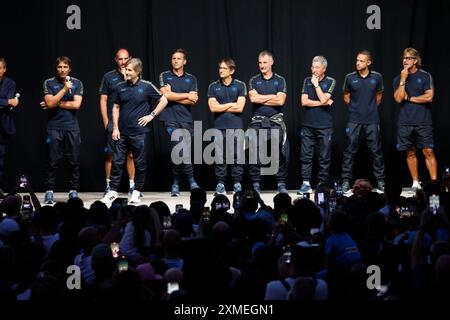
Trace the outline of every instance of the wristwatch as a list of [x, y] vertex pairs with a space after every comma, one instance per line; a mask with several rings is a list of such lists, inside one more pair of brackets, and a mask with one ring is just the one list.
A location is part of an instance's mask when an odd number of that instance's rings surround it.
[[156, 115], [157, 115], [155, 111], [152, 111], [150, 114], [151, 116], [156, 117]]
[[320, 86], [318, 85], [314, 85], [314, 88], [318, 88]]
[[403, 86], [405, 85], [405, 82], [400, 81], [400, 84], [398, 85]]

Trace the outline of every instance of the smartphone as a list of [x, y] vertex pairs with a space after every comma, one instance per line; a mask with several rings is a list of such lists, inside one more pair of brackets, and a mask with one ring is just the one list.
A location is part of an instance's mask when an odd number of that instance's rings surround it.
[[117, 264], [118, 271], [120, 272], [127, 271], [128, 269], [128, 261], [125, 256], [121, 256]]
[[202, 215], [202, 219], [205, 221], [209, 221], [210, 217], [210, 207], [204, 207]]
[[22, 199], [22, 205], [21, 212], [24, 213], [29, 213], [33, 212], [33, 207], [31, 203], [31, 199], [29, 195], [24, 195]]
[[318, 200], [317, 200], [319, 205], [323, 203], [324, 203], [325, 199], [324, 201], [324, 193], [318, 193]]
[[429, 198], [429, 206], [430, 210], [433, 214], [437, 214], [438, 208], [439, 210], [440, 203], [439, 196], [437, 195], [431, 195]]
[[110, 247], [112, 252], [113, 258], [118, 258], [119, 256], [119, 252], [120, 248], [119, 247], [119, 243], [115, 242], [114, 242], [110, 244]]
[[178, 213], [179, 211], [179, 210], [183, 209], [183, 205], [181, 204], [176, 204], [175, 208], [175, 212]]
[[170, 294], [175, 291], [179, 290], [179, 286], [178, 282], [169, 282], [167, 285], [167, 294]]
[[21, 188], [25, 188], [27, 186], [28, 180], [26, 176], [24, 175], [23, 174], [20, 178], [20, 182], [19, 187]]
[[163, 221], [163, 227], [164, 229], [168, 229], [172, 227], [171, 218], [170, 216], [164, 216]]
[[285, 252], [282, 257], [283, 262], [287, 264], [290, 264], [291, 262], [291, 252], [290, 250], [286, 252]]

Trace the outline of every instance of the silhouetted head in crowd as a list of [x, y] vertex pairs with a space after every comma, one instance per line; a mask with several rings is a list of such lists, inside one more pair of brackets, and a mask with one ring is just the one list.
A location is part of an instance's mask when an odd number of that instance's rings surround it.
[[83, 251], [85, 255], [90, 256], [93, 248], [99, 243], [100, 243], [101, 239], [100, 235], [96, 227], [93, 227], [89, 226], [84, 228], [79, 232], [78, 237], [78, 242], [80, 247]]
[[54, 207], [48, 206], [44, 206], [39, 209], [39, 210], [35, 216], [37, 222], [40, 230], [41, 234], [47, 234], [47, 235], [56, 233], [57, 231], [57, 225], [58, 223], [56, 209], [55, 211]]
[[363, 198], [368, 196], [372, 191], [372, 186], [371, 182], [367, 179], [358, 179], [354, 182], [353, 189], [353, 195], [355, 195], [357, 197], [361, 197]]
[[329, 216], [328, 221], [328, 226], [332, 234], [333, 233], [342, 233], [347, 231], [348, 229], [349, 223], [347, 215], [344, 211], [340, 210], [336, 210], [338, 211], [335, 211]]
[[194, 231], [192, 226], [193, 222], [192, 216], [190, 212], [188, 210], [182, 209], [172, 216], [172, 224], [173, 228], [177, 230], [183, 238], [184, 237], [188, 237], [192, 235]]
[[194, 188], [196, 189], [191, 190], [190, 197], [190, 204], [191, 206], [197, 203], [202, 205], [200, 206], [203, 207], [204, 207], [207, 201], [207, 198], [206, 193], [203, 189], [199, 188]]
[[108, 213], [108, 208], [105, 204], [100, 201], [94, 201], [96, 202], [92, 203], [89, 209], [89, 219], [92, 224], [101, 225], [105, 225], [109, 226], [110, 223]]
[[291, 208], [292, 204], [292, 199], [288, 194], [284, 193], [279, 193], [274, 196], [273, 200], [274, 206], [274, 211], [277, 219], [281, 213], [287, 213], [290, 208]]
[[295, 200], [288, 214], [289, 220], [300, 234], [304, 236], [305, 235], [310, 233], [310, 228], [319, 228], [323, 220], [321, 215], [320, 210], [314, 202], [308, 199], [300, 198]]
[[150, 208], [152, 208], [156, 210], [160, 219], [161, 223], [162, 222], [164, 221], [164, 217], [170, 217], [171, 213], [169, 208], [167, 204], [165, 202], [161, 201], [155, 201], [157, 202], [153, 202], [150, 204]]
[[374, 212], [368, 216], [368, 237], [376, 239], [382, 241], [386, 235], [388, 226], [386, 217], [384, 215], [380, 213]]
[[389, 180], [386, 182], [385, 189], [385, 193], [386, 200], [388, 204], [397, 204], [402, 192], [402, 185], [400, 181], [396, 180]]
[[297, 277], [292, 287], [288, 293], [288, 300], [293, 301], [312, 301], [314, 297], [315, 293], [316, 283], [314, 279], [310, 277]]
[[1, 211], [0, 213], [4, 213], [8, 216], [12, 217], [20, 215], [22, 200], [21, 196], [17, 194], [11, 194], [6, 196], [0, 204]]
[[449, 254], [445, 254], [440, 256], [436, 262], [435, 268], [436, 276], [436, 281], [442, 291], [445, 291], [447, 298], [450, 294], [450, 256]]
[[438, 241], [434, 242], [430, 248], [430, 261], [432, 265], [435, 265], [440, 256], [445, 255], [450, 255], [450, 244], [449, 242], [440, 240], [441, 241]]
[[114, 272], [116, 268], [116, 263], [114, 260], [110, 246], [111, 245], [105, 244], [97, 244], [93, 249], [91, 255], [91, 262], [92, 268], [96, 274], [96, 278], [100, 279], [101, 278], [107, 278], [111, 277]]
[[244, 194], [241, 196], [240, 203], [240, 212], [243, 213], [248, 213], [255, 212], [258, 208], [258, 200], [257, 196], [253, 190], [246, 190]]
[[163, 240], [163, 245], [165, 254], [165, 258], [169, 258], [170, 259], [174, 258], [178, 258], [180, 254], [181, 238], [180, 234], [177, 230], [171, 229], [164, 231]]

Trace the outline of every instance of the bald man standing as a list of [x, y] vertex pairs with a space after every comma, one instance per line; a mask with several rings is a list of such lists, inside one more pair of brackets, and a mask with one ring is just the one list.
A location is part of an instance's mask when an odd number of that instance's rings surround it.
[[[110, 179], [111, 168], [115, 146], [115, 142], [112, 138], [112, 131], [113, 127], [112, 116], [112, 111], [113, 103], [111, 95], [115, 86], [119, 83], [124, 81], [125, 69], [126, 63], [129, 61], [130, 57], [128, 50], [122, 48], [117, 51], [114, 59], [116, 63], [116, 68], [108, 72], [104, 75], [99, 89], [100, 101], [100, 111], [106, 135], [106, 143], [104, 148], [104, 152], [106, 156], [105, 164], [106, 182], [106, 186], [105, 195], [110, 189], [109, 183]], [[132, 154], [128, 152], [127, 163], [127, 169], [130, 183], [129, 186], [129, 193], [131, 194], [135, 188], [134, 183], [135, 169]]]

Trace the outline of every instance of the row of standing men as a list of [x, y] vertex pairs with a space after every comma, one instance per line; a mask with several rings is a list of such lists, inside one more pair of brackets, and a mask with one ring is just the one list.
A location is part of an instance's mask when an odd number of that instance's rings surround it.
[[[130, 180], [130, 202], [139, 204], [144, 183], [146, 168], [145, 139], [149, 123], [157, 116], [163, 123], [169, 135], [177, 129], [193, 130], [193, 121], [190, 109], [198, 100], [196, 77], [184, 71], [187, 60], [186, 52], [182, 49], [175, 50], [171, 57], [171, 69], [160, 74], [158, 88], [141, 78], [142, 62], [136, 58], [131, 58], [127, 49], [119, 49], [115, 56], [116, 68], [104, 75], [100, 88], [100, 108], [106, 135], [106, 191], [102, 201], [110, 204], [116, 197], [125, 162]], [[208, 106], [215, 116], [214, 127], [222, 132], [225, 141], [225, 130], [245, 128], [241, 117], [247, 94], [255, 109], [248, 128], [261, 129], [276, 129], [278, 133], [279, 155], [277, 178], [277, 192], [287, 193], [286, 182], [289, 150], [282, 110], [286, 97], [286, 83], [283, 77], [273, 72], [273, 54], [263, 50], [258, 56], [258, 64], [260, 73], [250, 79], [247, 90], [245, 83], [234, 78], [236, 66], [232, 59], [222, 59], [219, 63], [219, 79], [208, 86]], [[394, 79], [394, 99], [401, 106], [398, 121], [397, 147], [398, 151], [406, 151], [408, 167], [413, 181], [413, 188], [420, 188], [417, 166], [416, 147], [422, 149], [431, 178], [436, 180], [436, 161], [433, 151], [433, 134], [430, 107], [434, 94], [433, 80], [429, 73], [421, 69], [421, 57], [415, 48], [406, 48], [403, 52], [401, 74]], [[56, 61], [56, 76], [44, 81], [44, 100], [40, 105], [48, 111], [48, 126], [49, 162], [45, 187], [45, 203], [53, 203], [53, 189], [55, 185], [58, 162], [64, 155], [71, 169], [71, 177], [69, 181], [69, 197], [77, 196], [79, 176], [79, 147], [81, 142], [76, 114], [82, 103], [83, 85], [81, 81], [69, 76], [72, 64], [68, 57], [59, 57]], [[344, 102], [348, 107], [349, 117], [346, 130], [348, 141], [342, 163], [342, 187], [344, 192], [350, 191], [353, 164], [362, 132], [373, 160], [373, 171], [379, 191], [384, 192], [384, 163], [381, 150], [378, 107], [381, 101], [384, 88], [381, 74], [370, 69], [372, 58], [368, 50], [357, 53], [355, 65], [356, 70], [345, 77], [343, 86]], [[324, 56], [317, 56], [312, 59], [311, 75], [304, 80], [301, 95], [301, 104], [304, 108], [301, 132], [301, 173], [303, 181], [298, 193], [307, 193], [311, 191], [311, 177], [314, 149], [318, 152], [318, 184], [328, 185], [330, 181], [331, 145], [333, 132], [332, 112], [336, 80], [326, 75], [327, 61]], [[222, 164], [216, 163], [215, 170], [217, 181], [215, 194], [226, 193], [227, 170], [230, 165], [234, 193], [242, 190], [244, 166], [236, 162], [226, 165], [225, 157]], [[3, 76], [6, 69], [6, 60], [0, 59], [0, 98], [7, 97], [6, 101], [1, 100], [1, 123], [8, 123], [9, 111], [18, 105], [14, 98], [15, 82]], [[173, 166], [172, 196], [179, 196], [181, 179], [185, 176], [191, 189], [197, 188], [192, 164], [184, 163]], [[259, 162], [248, 166], [253, 189], [260, 192], [261, 166]], [[159, 102], [152, 111], [149, 102], [152, 98]], [[4, 153], [0, 155], [0, 174], [2, 174]], [[2, 137], [10, 135], [1, 129]], [[178, 142], [172, 141], [172, 149]], [[0, 143], [0, 151], [5, 150]]]

